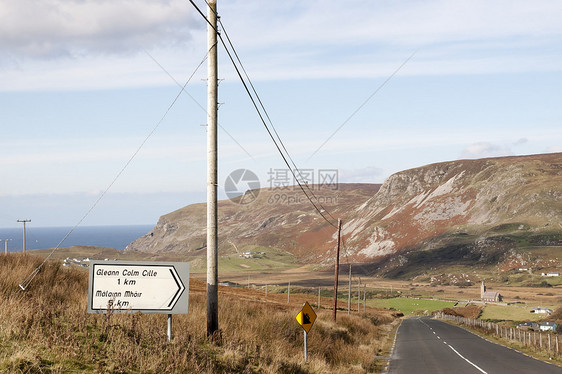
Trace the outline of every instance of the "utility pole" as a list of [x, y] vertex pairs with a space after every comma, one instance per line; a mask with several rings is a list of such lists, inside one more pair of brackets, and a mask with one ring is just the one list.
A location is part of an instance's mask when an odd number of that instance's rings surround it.
[[207, 110], [208, 114], [207, 129], [207, 336], [212, 337], [219, 330], [218, 323], [218, 227], [217, 204], [217, 186], [218, 182], [217, 163], [218, 158], [217, 143], [217, 118], [218, 84], [217, 41], [217, 7], [216, 0], [209, 0], [208, 5], [208, 48], [209, 52], [208, 59], [208, 93]]
[[350, 262], [349, 267], [349, 275], [348, 294], [348, 315], [350, 314], [351, 304], [351, 296], [352, 278], [352, 267]]
[[338, 219], [338, 229], [336, 254], [335, 273], [334, 280], [333, 313], [333, 321], [336, 322], [337, 306], [337, 291], [338, 287], [339, 265], [339, 255], [340, 251], [341, 233], [341, 219]]
[[364, 284], [363, 301], [363, 311], [365, 314], [366, 310], [366, 283]]
[[26, 250], [26, 223], [32, 221], [29, 219], [26, 219], [22, 220], [17, 220], [17, 222], [23, 223], [23, 251], [25, 254]]
[[361, 281], [359, 276], [358, 281], [358, 298], [357, 302], [358, 312], [360, 312], [361, 293], [361, 288], [360, 290], [361, 285]]
[[8, 253], [8, 241], [13, 239], [4, 239], [5, 244], [4, 247], [4, 252], [6, 256]]

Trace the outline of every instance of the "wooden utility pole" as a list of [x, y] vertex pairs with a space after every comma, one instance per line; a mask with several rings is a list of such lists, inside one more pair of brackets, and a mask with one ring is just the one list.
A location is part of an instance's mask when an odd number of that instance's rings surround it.
[[334, 285], [334, 294], [333, 299], [334, 297], [333, 306], [333, 321], [336, 322], [337, 306], [337, 291], [338, 287], [339, 265], [339, 255], [340, 251], [341, 233], [341, 219], [338, 219], [337, 239], [336, 258], [335, 268]]
[[352, 266], [353, 265], [349, 264], [349, 275], [348, 294], [348, 315], [350, 314], [351, 306], [351, 296], [352, 278]]
[[361, 281], [359, 276], [358, 281], [358, 294], [357, 307], [358, 312], [360, 312], [361, 293]]
[[208, 5], [208, 48], [209, 52], [208, 59], [208, 93], [207, 110], [208, 114], [207, 129], [207, 335], [211, 338], [218, 330], [218, 233], [217, 204], [217, 162], [218, 158], [217, 143], [217, 113], [218, 91], [217, 36], [217, 7], [216, 0], [209, 0]]
[[364, 284], [363, 301], [363, 311], [365, 314], [366, 310], [366, 283]]
[[22, 223], [23, 223], [23, 251], [25, 254], [26, 250], [26, 223], [32, 221], [29, 219], [25, 219], [23, 220], [17, 220], [17, 222]]

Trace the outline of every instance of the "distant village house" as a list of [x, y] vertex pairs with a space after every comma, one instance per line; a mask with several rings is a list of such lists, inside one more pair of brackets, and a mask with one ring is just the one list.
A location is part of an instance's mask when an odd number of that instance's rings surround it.
[[544, 314], [552, 314], [553, 310], [548, 308], [542, 307], [538, 307], [531, 311], [531, 313]]
[[557, 324], [553, 322], [544, 322], [540, 324], [540, 330], [543, 331], [556, 331], [557, 327]]
[[539, 329], [539, 324], [535, 322], [528, 322], [521, 324], [517, 325], [517, 328], [523, 330], [527, 330], [538, 331]]
[[486, 291], [486, 287], [484, 281], [482, 281], [481, 286], [481, 300], [485, 302], [501, 302], [502, 300], [502, 296], [500, 293], [496, 292], [492, 292]]

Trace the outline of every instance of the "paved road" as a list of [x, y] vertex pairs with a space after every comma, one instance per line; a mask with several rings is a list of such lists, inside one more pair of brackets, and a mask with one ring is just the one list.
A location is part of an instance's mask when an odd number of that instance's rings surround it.
[[469, 374], [526, 374], [530, 373], [551, 374], [562, 374], [562, 368], [539, 361], [512, 350], [496, 344], [491, 343], [461, 328], [430, 318], [425, 317], [421, 318], [410, 318], [403, 321], [397, 333], [396, 345], [390, 361], [388, 374], [435, 374], [440, 373]]

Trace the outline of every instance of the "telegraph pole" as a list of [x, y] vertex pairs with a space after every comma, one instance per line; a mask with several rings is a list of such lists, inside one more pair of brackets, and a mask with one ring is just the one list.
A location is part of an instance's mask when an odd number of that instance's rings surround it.
[[217, 117], [218, 83], [217, 42], [217, 7], [216, 0], [209, 0], [208, 5], [208, 48], [209, 52], [208, 61], [208, 93], [207, 110], [208, 114], [207, 133], [207, 251], [207, 336], [212, 337], [218, 330], [218, 237], [217, 198], [217, 161], [218, 157], [217, 144]]
[[348, 315], [350, 314], [351, 304], [351, 296], [352, 278], [352, 267], [350, 262], [349, 267], [349, 275], [348, 294]]
[[338, 234], [337, 238], [336, 259], [335, 269], [334, 282], [334, 289], [333, 312], [333, 321], [336, 322], [337, 306], [337, 291], [338, 287], [339, 265], [339, 255], [340, 251], [341, 231], [341, 219], [338, 219]]
[[25, 254], [26, 250], [26, 223], [32, 221], [29, 219], [26, 219], [22, 220], [17, 220], [17, 222], [23, 223], [23, 251]]
[[358, 281], [358, 300], [357, 302], [358, 312], [360, 312], [361, 293], [361, 281], [359, 276]]
[[8, 253], [8, 241], [13, 239], [4, 239], [4, 244], [5, 242], [4, 249], [4, 254], [7, 255]]

